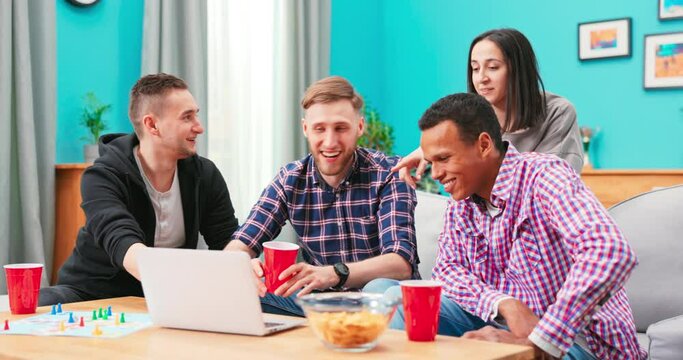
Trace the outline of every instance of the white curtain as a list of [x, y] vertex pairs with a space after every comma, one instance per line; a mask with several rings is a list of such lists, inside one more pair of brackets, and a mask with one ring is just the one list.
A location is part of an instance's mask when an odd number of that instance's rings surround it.
[[303, 157], [306, 153], [306, 143], [301, 130], [300, 120], [302, 116], [299, 101], [306, 87], [312, 82], [328, 75], [329, 55], [330, 1], [282, 0], [268, 1], [208, 0], [208, 128], [208, 155], [217, 165], [226, 178], [238, 218], [242, 222], [264, 188], [272, 179], [281, 165]]
[[[55, 1], [0, 0], [0, 265], [18, 262], [31, 262], [45, 264], [42, 284], [46, 284], [51, 272], [54, 236], [54, 200], [56, 97], [56, 60], [55, 37], [56, 20]], [[0, 294], [6, 293], [5, 275], [0, 275]]]

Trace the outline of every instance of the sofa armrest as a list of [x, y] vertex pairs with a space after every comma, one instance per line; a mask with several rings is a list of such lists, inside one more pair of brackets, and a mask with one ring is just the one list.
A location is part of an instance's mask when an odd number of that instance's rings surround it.
[[650, 360], [680, 360], [683, 353], [683, 315], [675, 317], [663, 320], [653, 324], [648, 327], [647, 332], [650, 342], [648, 351]]

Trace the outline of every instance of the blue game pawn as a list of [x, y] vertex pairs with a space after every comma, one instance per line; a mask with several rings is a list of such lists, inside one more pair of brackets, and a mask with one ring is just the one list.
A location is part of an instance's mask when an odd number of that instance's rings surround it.
[[57, 313], [62, 313], [62, 305], [63, 304], [59, 303], [57, 305]]
[[56, 305], [52, 305], [51, 310], [51, 315], [56, 315]]
[[69, 314], [69, 318], [68, 323], [75, 323], [75, 320], [73, 316], [73, 312], [70, 312]]
[[112, 307], [110, 306], [108, 306], [107, 313], [108, 316], [112, 316]]

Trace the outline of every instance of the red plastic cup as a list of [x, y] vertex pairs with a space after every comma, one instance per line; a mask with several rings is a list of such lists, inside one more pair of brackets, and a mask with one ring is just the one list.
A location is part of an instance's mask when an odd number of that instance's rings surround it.
[[35, 263], [24, 263], [22, 264], [12, 264], [4, 265], [8, 291], [10, 309], [12, 314], [31, 314], [36, 312], [39, 294], [43, 265]]
[[274, 293], [277, 288], [289, 280], [289, 277], [283, 280], [278, 280], [279, 275], [286, 269], [296, 262], [299, 246], [292, 243], [277, 241], [270, 241], [265, 243], [264, 244], [264, 268], [265, 284], [269, 293]]
[[400, 283], [402, 294], [406, 329], [409, 340], [414, 341], [434, 341], [437, 333], [440, 308], [441, 285], [439, 282], [428, 280], [407, 280]]

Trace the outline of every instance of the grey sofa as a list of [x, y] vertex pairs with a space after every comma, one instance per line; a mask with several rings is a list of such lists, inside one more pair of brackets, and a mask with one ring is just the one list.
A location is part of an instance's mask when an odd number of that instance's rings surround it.
[[654, 360], [665, 359], [683, 359], [683, 185], [656, 190], [638, 195], [613, 206], [609, 211], [638, 256], [639, 263], [626, 285], [626, 289], [632, 309], [641, 345], [648, 350], [649, 358]]

